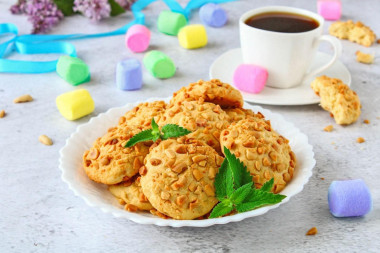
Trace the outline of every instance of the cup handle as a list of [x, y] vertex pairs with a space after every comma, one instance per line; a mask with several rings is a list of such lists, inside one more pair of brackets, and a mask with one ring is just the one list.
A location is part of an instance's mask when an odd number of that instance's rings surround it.
[[314, 76], [328, 68], [335, 63], [337, 59], [341, 56], [342, 52], [342, 46], [340, 41], [336, 38], [332, 36], [328, 35], [323, 35], [318, 39], [318, 43], [322, 41], [324, 41], [328, 42], [332, 45], [334, 52], [334, 54], [329, 62], [322, 66], [317, 68], [317, 69], [310, 71], [306, 75], [303, 80], [306, 80]]

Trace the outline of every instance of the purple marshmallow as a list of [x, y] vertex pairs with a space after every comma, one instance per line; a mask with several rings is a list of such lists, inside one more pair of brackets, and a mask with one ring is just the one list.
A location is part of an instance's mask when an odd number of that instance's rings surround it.
[[209, 3], [202, 6], [199, 11], [199, 15], [202, 22], [209, 26], [214, 27], [221, 27], [225, 25], [227, 21], [227, 15], [224, 9], [223, 9], [218, 5], [213, 3]]
[[330, 210], [333, 216], [338, 217], [348, 217], [363, 216], [371, 211], [372, 205], [372, 200], [370, 192], [364, 181], [360, 179], [355, 180], [337, 181], [333, 181], [330, 186], [328, 192], [328, 202]]
[[118, 62], [116, 70], [116, 83], [118, 88], [122, 90], [136, 90], [141, 88], [142, 86], [142, 70], [140, 62], [136, 59], [130, 58]]

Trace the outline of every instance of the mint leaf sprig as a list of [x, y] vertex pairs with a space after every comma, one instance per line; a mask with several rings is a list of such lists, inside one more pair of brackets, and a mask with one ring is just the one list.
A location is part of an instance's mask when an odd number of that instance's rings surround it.
[[268, 181], [259, 189], [254, 188], [252, 177], [248, 171], [246, 166], [233, 154], [225, 146], [224, 148], [225, 159], [223, 162], [215, 178], [214, 184], [217, 198], [220, 202], [214, 207], [209, 217], [210, 218], [215, 218], [223, 216], [235, 210], [239, 213], [249, 211], [263, 206], [276, 204], [282, 201], [287, 196], [279, 194], [275, 194], [271, 192], [274, 182], [274, 178]]
[[145, 130], [135, 135], [131, 138], [129, 140], [124, 147], [131, 147], [140, 142], [148, 141], [152, 140], [154, 142], [158, 140], [159, 139], [165, 140], [174, 137], [178, 137], [186, 135], [192, 132], [175, 124], [167, 124], [162, 127], [160, 132], [159, 127], [155, 121], [153, 117], [151, 123], [152, 129]]

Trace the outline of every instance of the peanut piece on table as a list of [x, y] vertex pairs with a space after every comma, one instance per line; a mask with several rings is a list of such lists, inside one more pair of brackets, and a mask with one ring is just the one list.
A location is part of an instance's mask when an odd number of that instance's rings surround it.
[[28, 94], [24, 95], [18, 97], [13, 100], [14, 103], [20, 103], [29, 102], [33, 101], [33, 98]]
[[40, 135], [39, 138], [39, 140], [42, 144], [47, 145], [49, 146], [53, 144], [52, 139], [45, 135]]
[[314, 235], [318, 233], [318, 231], [316, 227], [313, 227], [309, 230], [308, 231], [306, 234], [307, 235]]

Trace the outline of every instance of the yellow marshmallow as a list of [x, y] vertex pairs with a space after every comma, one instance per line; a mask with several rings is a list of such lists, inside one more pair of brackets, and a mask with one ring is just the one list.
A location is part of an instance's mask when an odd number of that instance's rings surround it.
[[95, 105], [93, 100], [90, 94], [87, 90], [83, 89], [79, 89], [74, 91], [65, 93], [60, 95], [56, 98], [56, 103], [57, 107], [60, 112], [66, 119], [70, 120], [74, 120], [82, 117], [89, 114], [94, 111]]
[[181, 46], [187, 49], [193, 49], [203, 47], [207, 44], [207, 35], [205, 27], [202, 25], [189, 25], [184, 27], [179, 31], [178, 35], [178, 39]]

